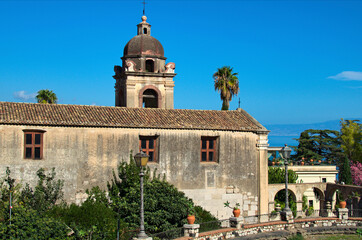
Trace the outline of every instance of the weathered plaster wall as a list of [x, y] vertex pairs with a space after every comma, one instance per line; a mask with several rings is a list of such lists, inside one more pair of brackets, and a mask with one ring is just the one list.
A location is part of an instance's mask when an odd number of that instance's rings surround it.
[[[65, 196], [67, 200], [79, 203], [85, 196], [85, 190], [97, 185], [104, 187], [112, 175], [112, 170], [116, 168], [118, 163], [123, 160], [128, 161], [130, 151], [138, 152], [139, 146], [139, 135], [157, 135], [159, 147], [159, 162], [149, 164], [150, 168], [157, 168], [159, 172], [166, 175], [166, 179], [195, 200], [196, 203], [203, 206], [220, 218], [230, 217], [231, 210], [223, 207], [223, 203], [228, 200], [233, 203], [239, 202], [244, 215], [254, 215], [258, 213], [258, 164], [259, 154], [256, 146], [258, 135], [250, 132], [212, 131], [145, 129], [51, 127], [0, 125], [0, 174], [4, 175], [6, 166], [9, 166], [14, 177], [25, 182], [36, 183], [36, 171], [42, 167], [49, 170], [55, 166], [57, 176], [65, 181]], [[23, 158], [24, 144], [24, 129], [38, 129], [45, 130], [44, 137], [43, 160], [31, 160]], [[219, 154], [218, 163], [200, 163], [200, 142], [201, 136], [218, 136], [218, 148]]]

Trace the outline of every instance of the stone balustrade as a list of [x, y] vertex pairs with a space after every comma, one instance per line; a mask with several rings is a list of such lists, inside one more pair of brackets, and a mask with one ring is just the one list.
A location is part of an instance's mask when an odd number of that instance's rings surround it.
[[[262, 234], [262, 239], [273, 239], [277, 236], [285, 239], [290, 236], [298, 234], [307, 235], [330, 234], [355, 234], [357, 229], [362, 227], [362, 218], [348, 218], [348, 209], [339, 209], [338, 213], [338, 217], [327, 217], [305, 218], [296, 218], [293, 222], [281, 221], [275, 221], [252, 224], [243, 223], [243, 218], [234, 218], [230, 219], [230, 227], [208, 232], [199, 233], [199, 229], [193, 228], [191, 232], [187, 231], [187, 232], [182, 239], [211, 240], [231, 239], [234, 238], [258, 234]], [[277, 219], [281, 218], [275, 217]]]

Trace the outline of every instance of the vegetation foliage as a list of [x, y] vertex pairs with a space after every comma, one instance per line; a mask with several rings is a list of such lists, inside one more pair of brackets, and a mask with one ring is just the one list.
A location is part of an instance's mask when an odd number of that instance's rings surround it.
[[222, 110], [228, 110], [229, 108], [229, 103], [232, 99], [233, 96], [238, 94], [239, 90], [239, 83], [238, 76], [237, 78], [238, 73], [234, 73], [232, 68], [229, 66], [225, 66], [220, 68], [213, 74], [215, 90], [219, 92], [220, 94], [221, 99], [223, 102], [222, 106]]
[[[146, 168], [144, 179], [145, 223], [145, 227], [146, 231], [153, 233], [165, 231], [174, 228], [181, 227], [186, 223], [186, 219], [189, 211], [195, 207], [191, 199], [187, 198], [184, 193], [177, 190], [177, 188], [167, 182], [154, 172], [151, 178], [150, 168]], [[108, 184], [108, 188], [110, 203], [114, 211], [118, 213], [120, 217], [128, 224], [130, 228], [137, 228], [140, 222], [139, 215], [140, 184], [139, 175], [140, 170], [136, 165], [131, 154], [129, 163], [123, 161], [119, 167], [118, 175], [114, 174], [113, 180]], [[195, 211], [197, 221], [202, 221], [203, 216], [210, 218], [210, 216], [199, 209]]]
[[302, 161], [311, 162], [311, 158], [315, 161], [319, 160], [323, 163], [335, 163], [339, 168], [339, 182], [347, 184], [351, 184], [362, 185], [362, 126], [357, 120], [347, 120], [341, 119], [341, 127], [340, 131], [326, 130], [320, 130], [310, 129], [303, 131], [298, 139], [296, 139], [299, 143], [297, 147], [294, 148], [295, 154], [291, 157], [295, 161]]
[[56, 94], [51, 90], [46, 89], [44, 90], [39, 90], [38, 93], [35, 97], [38, 103], [47, 103], [52, 104], [57, 103], [57, 99], [58, 101]]
[[[269, 184], [276, 184], [285, 183], [285, 169], [280, 167], [269, 167], [268, 170], [268, 180]], [[296, 183], [296, 182], [298, 179], [298, 175], [292, 170], [288, 169], [288, 183]]]

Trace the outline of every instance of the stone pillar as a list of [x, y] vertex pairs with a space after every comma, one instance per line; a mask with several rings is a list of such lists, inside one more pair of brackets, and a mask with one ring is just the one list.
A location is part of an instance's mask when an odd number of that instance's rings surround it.
[[259, 181], [258, 179], [259, 190], [258, 201], [259, 199], [258, 209], [259, 215], [268, 215], [269, 202], [268, 195], [269, 197], [268, 186], [268, 164], [267, 159], [268, 145], [269, 147], [268, 140], [268, 133], [267, 131], [263, 131], [258, 133], [258, 137], [259, 137], [257, 144], [258, 152], [258, 173]]
[[343, 220], [347, 220], [348, 218], [348, 208], [338, 208], [338, 215], [339, 219]]
[[276, 210], [275, 207], [275, 203], [276, 202], [273, 201], [269, 202], [269, 215], [272, 211]]
[[280, 221], [281, 219], [281, 209], [280, 204], [276, 204], [275, 210], [274, 210], [275, 212], [269, 214], [269, 221]]
[[244, 222], [244, 218], [242, 217], [230, 217], [229, 220], [231, 229], [232, 228], [242, 229], [241, 228]]
[[329, 217], [336, 217], [332, 210], [332, 207], [330, 201], [327, 201], [326, 204], [326, 216]]
[[198, 224], [184, 224], [183, 226], [184, 232], [184, 236], [187, 237], [198, 237], [199, 235], [199, 231], [200, 225]]
[[302, 209], [303, 209], [303, 201], [297, 201], [296, 204], [297, 207], [297, 211], [296, 218], [300, 216], [302, 217], [306, 216], [305, 215]]
[[282, 211], [281, 213], [281, 217], [283, 221], [287, 221], [289, 223], [293, 223], [294, 221], [293, 213], [290, 209], [289, 211]]

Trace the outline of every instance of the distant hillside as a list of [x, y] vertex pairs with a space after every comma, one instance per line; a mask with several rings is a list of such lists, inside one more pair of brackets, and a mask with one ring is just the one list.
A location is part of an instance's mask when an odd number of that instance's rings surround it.
[[[267, 129], [271, 131], [269, 135], [270, 136], [298, 136], [299, 138], [300, 133], [308, 129], [325, 129], [336, 130], [340, 130], [340, 120], [331, 120], [333, 121], [328, 121], [320, 123], [304, 124], [280, 124], [264, 125]], [[359, 119], [362, 123], [362, 119], [359, 118], [358, 121]]]

